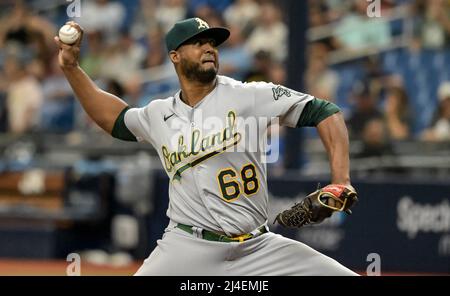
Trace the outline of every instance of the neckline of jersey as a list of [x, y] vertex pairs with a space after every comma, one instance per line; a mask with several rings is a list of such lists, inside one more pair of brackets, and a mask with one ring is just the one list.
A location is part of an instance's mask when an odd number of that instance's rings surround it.
[[176, 100], [179, 104], [179, 105], [188, 110], [191, 110], [196, 109], [202, 104], [208, 100], [208, 99], [214, 95], [217, 90], [220, 83], [219, 80], [219, 76], [217, 76], [216, 79], [216, 84], [214, 88], [212, 89], [210, 93], [209, 93], [193, 106], [192, 107], [184, 102], [185, 101], [181, 100], [181, 89], [177, 92], [175, 96]]

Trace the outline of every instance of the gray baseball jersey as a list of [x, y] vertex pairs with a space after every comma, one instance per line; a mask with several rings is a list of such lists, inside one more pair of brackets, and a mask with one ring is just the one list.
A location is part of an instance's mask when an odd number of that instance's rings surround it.
[[125, 124], [138, 140], [150, 142], [157, 151], [167, 173], [170, 179], [168, 217], [174, 222], [199, 227], [231, 236], [250, 232], [266, 222], [268, 217], [268, 190], [266, 180], [266, 173], [264, 141], [268, 127], [272, 121], [278, 119], [281, 125], [295, 127], [306, 103], [314, 98], [309, 95], [300, 93], [278, 85], [262, 82], [243, 83], [224, 76], [218, 76], [216, 88], [193, 107], [186, 104], [180, 99], [180, 92], [166, 99], [153, 101], [143, 108], [131, 108], [125, 114]]

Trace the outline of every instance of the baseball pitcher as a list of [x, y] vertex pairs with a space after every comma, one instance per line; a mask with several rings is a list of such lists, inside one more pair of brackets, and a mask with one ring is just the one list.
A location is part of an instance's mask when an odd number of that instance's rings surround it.
[[162, 100], [154, 100], [142, 108], [130, 108], [124, 101], [98, 88], [79, 66], [78, 59], [83, 30], [75, 22], [68, 22], [81, 33], [79, 39], [72, 45], [63, 44], [56, 36], [55, 41], [59, 48], [59, 63], [79, 100], [88, 114], [102, 129], [119, 139], [130, 141], [147, 141], [154, 146], [170, 179], [168, 215], [170, 222], [156, 247], [135, 275], [356, 275], [353, 271], [304, 244], [268, 231], [268, 194], [264, 144], [251, 139], [265, 139], [268, 126], [275, 121], [285, 126], [294, 127], [315, 126], [329, 155], [332, 183], [310, 194], [303, 201], [277, 215], [276, 221], [286, 227], [298, 227], [322, 221], [338, 210], [350, 213], [350, 207], [357, 201], [356, 192], [350, 184], [349, 167], [348, 135], [341, 113], [336, 105], [284, 87], [265, 82], [245, 83], [217, 74], [219, 66], [218, 46], [228, 38], [230, 33], [227, 28], [212, 28], [201, 18], [192, 18], [176, 23], [166, 36], [168, 54], [178, 76], [181, 89], [172, 96]]

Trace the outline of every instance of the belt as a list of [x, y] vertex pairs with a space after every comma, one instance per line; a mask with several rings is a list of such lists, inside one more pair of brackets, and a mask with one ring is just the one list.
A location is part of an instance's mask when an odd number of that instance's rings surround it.
[[198, 235], [199, 237], [209, 241], [226, 242], [242, 242], [256, 237], [264, 233], [268, 233], [268, 229], [266, 225], [260, 227], [250, 233], [243, 234], [235, 237], [230, 237], [223, 235], [210, 231], [196, 227], [178, 223], [176, 227], [189, 233]]

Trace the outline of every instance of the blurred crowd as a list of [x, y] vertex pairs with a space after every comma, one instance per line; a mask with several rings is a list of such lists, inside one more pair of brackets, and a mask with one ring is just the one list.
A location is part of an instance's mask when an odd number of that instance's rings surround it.
[[[173, 88], [157, 81], [147, 81], [159, 78], [143, 76], [143, 70], [169, 66], [168, 58], [164, 43], [164, 35], [175, 22], [190, 16], [198, 16], [204, 19], [212, 26], [228, 26], [232, 33], [230, 38], [221, 51], [221, 73], [243, 80], [267, 79], [265, 75], [269, 68], [268, 63], [282, 63], [286, 57], [286, 46], [287, 28], [279, 8], [271, 1], [254, 1], [250, 0], [200, 1], [170, 0], [134, 1], [82, 0], [80, 17], [72, 18], [81, 24], [85, 31], [80, 65], [100, 86], [124, 99], [132, 106], [142, 106], [161, 94], [164, 88]], [[58, 68], [56, 47], [52, 40], [58, 29], [67, 19], [66, 10], [68, 3], [40, 8], [45, 1], [1, 1], [0, 36], [0, 131], [18, 134], [35, 131], [66, 132], [93, 126], [86, 117], [81, 119], [71, 89]]]
[[[416, 90], [411, 90], [401, 71], [386, 71], [378, 54], [367, 55], [341, 65], [331, 65], [330, 54], [339, 51], [357, 53], [365, 48], [386, 48], [407, 28], [390, 24], [388, 18], [392, 16], [396, 8], [404, 7], [411, 30], [405, 50], [410, 53], [433, 51], [445, 56], [449, 51], [450, 37], [450, 0], [380, 0], [381, 18], [368, 18], [367, 13], [370, 3], [364, 0], [309, 0], [309, 20], [311, 29], [329, 30], [324, 38], [313, 40], [308, 47], [303, 92], [338, 103], [344, 109], [352, 138], [364, 140], [369, 144], [360, 154], [364, 156], [390, 152], [389, 142], [399, 140], [450, 141], [450, 78], [447, 71], [432, 88], [435, 97], [425, 98], [428, 113], [434, 114], [417, 128], [415, 120], [418, 110], [413, 101]], [[164, 43], [164, 35], [176, 21], [193, 16], [201, 17], [212, 26], [225, 26], [231, 29], [231, 37], [220, 49], [220, 73], [245, 81], [271, 81], [278, 84], [286, 84], [288, 26], [286, 20], [287, 1], [253, 0], [81, 0], [80, 16], [71, 18], [81, 24], [85, 31], [81, 56], [81, 66], [102, 88], [121, 97], [132, 106], [144, 106], [151, 100], [171, 93], [177, 86], [175, 74], [170, 65]], [[38, 0], [21, 1], [3, 0], [0, 4], [0, 132], [18, 134], [35, 132], [66, 133], [76, 130], [97, 130], [77, 104], [72, 92], [57, 64], [57, 49], [53, 40], [58, 28], [68, 20], [67, 7], [71, 2]], [[343, 79], [340, 70], [348, 64], [358, 66], [360, 70], [347, 91], [342, 91]], [[448, 60], [444, 57], [440, 63], [449, 68]], [[159, 73], [162, 77], [155, 77], [149, 73]]]
[[[347, 121], [352, 137], [362, 140], [368, 144], [368, 148], [361, 152], [362, 156], [379, 155], [389, 153], [391, 142], [405, 140], [450, 141], [450, 79], [449, 74], [450, 58], [450, 0], [381, 0], [378, 7], [367, 1], [324, 0], [320, 1], [310, 0], [309, 20], [311, 28], [328, 28], [332, 33], [311, 43], [307, 60], [309, 64], [306, 74], [306, 88], [313, 96], [336, 99], [341, 77], [334, 67], [329, 66], [330, 53], [343, 51], [357, 54], [371, 48], [379, 49], [377, 53], [354, 59], [344, 66], [359, 66], [357, 76], [351, 82], [351, 90], [344, 95], [350, 106], [347, 115]], [[368, 13], [373, 12], [374, 7], [380, 8], [379, 17], [368, 17]], [[402, 40], [400, 49], [391, 46], [398, 40]], [[426, 117], [425, 123], [417, 119]], [[434, 68], [429, 71], [430, 63]], [[419, 92], [424, 95], [418, 97]]]

